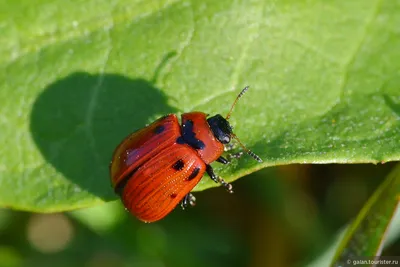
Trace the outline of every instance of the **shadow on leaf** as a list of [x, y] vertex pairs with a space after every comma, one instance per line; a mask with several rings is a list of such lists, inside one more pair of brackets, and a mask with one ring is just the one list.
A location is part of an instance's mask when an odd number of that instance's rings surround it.
[[126, 77], [114, 74], [94, 75], [82, 72], [78, 72], [70, 75], [49, 85], [37, 99], [34, 104], [31, 116], [31, 130], [33, 138], [45, 158], [49, 162], [68, 179], [82, 189], [104, 200], [111, 200], [116, 198], [111, 187], [108, 168], [114, 148], [129, 134], [155, 119], [155, 115], [162, 115], [176, 112], [176, 110], [167, 104], [167, 99], [166, 95], [149, 82], [142, 79], [130, 79]]

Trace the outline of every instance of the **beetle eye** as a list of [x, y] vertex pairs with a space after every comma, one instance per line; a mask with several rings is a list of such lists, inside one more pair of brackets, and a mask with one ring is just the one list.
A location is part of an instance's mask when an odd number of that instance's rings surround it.
[[224, 144], [228, 144], [229, 143], [231, 139], [229, 135], [224, 135], [226, 136], [223, 136], [222, 140], [219, 141]]

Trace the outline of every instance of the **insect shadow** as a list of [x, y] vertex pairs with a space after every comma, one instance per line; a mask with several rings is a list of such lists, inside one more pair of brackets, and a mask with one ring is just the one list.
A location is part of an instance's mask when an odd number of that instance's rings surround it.
[[111, 186], [109, 175], [109, 164], [115, 147], [130, 133], [142, 127], [153, 119], [155, 114], [161, 115], [177, 112], [174, 108], [168, 105], [166, 95], [150, 82], [143, 79], [132, 79], [116, 74], [91, 74], [83, 72], [76, 72], [49, 85], [37, 99], [32, 108], [30, 129], [34, 140], [46, 160], [50, 163], [69, 180], [84, 190], [104, 200], [110, 200], [116, 198]]

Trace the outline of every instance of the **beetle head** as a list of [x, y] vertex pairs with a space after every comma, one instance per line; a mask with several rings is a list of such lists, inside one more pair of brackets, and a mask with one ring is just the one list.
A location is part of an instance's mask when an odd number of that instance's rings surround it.
[[230, 110], [225, 118], [218, 114], [214, 116], [207, 119], [207, 121], [216, 139], [223, 144], [228, 144], [232, 138], [235, 139], [246, 152], [248, 154], [253, 158], [259, 162], [262, 162], [261, 158], [244, 146], [240, 141], [238, 137], [234, 134], [231, 126], [228, 121], [231, 115], [233, 109], [237, 102], [244, 94], [249, 88], [247, 85], [239, 94], [236, 98]]
[[210, 117], [207, 121], [216, 139], [223, 144], [227, 144], [231, 141], [231, 137], [233, 133], [232, 128], [227, 119], [223, 118], [220, 114]]

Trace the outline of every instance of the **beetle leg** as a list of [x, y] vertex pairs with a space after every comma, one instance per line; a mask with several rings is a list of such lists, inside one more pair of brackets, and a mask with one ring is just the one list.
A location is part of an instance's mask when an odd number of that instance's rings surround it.
[[223, 164], [228, 164], [231, 162], [225, 158], [221, 156], [216, 160], [216, 161]]
[[234, 148], [234, 144], [233, 143], [229, 143], [225, 145], [224, 146], [224, 151], [229, 151], [233, 149]]
[[239, 152], [231, 154], [229, 154], [229, 156], [232, 160], [232, 158], [237, 159], [239, 159], [244, 153], [241, 151], [239, 151]]
[[189, 206], [189, 205], [191, 206], [195, 206], [196, 202], [196, 199], [193, 194], [189, 193], [185, 195], [181, 202], [181, 206], [183, 210]]
[[219, 183], [230, 193], [233, 193], [232, 186], [232, 185], [228, 183], [223, 179], [215, 174], [213, 168], [212, 169], [211, 165], [206, 165], [206, 171], [207, 173], [214, 182]]
[[[236, 158], [234, 159], [238, 159], [244, 154], [242, 153], [244, 152], [240, 151], [236, 153], [229, 154], [229, 158], [231, 159]], [[224, 151], [227, 152], [233, 150], [235, 146], [231, 143], [224, 145]], [[218, 158], [217, 160], [219, 162], [220, 162]]]

